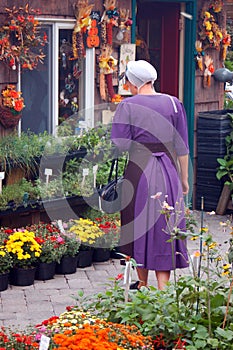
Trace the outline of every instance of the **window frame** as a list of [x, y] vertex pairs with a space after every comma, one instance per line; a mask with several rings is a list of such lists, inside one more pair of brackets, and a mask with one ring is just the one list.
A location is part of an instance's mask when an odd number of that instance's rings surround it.
[[[56, 130], [58, 125], [59, 117], [59, 108], [58, 104], [59, 98], [59, 30], [66, 29], [71, 31], [74, 27], [75, 23], [75, 19], [60, 19], [37, 17], [38, 21], [43, 25], [47, 25], [51, 26], [51, 33], [52, 43], [48, 43], [51, 45], [51, 60], [49, 63], [49, 67], [51, 70], [50, 74], [51, 78], [51, 119], [48, 124], [51, 125], [50, 133], [56, 136]], [[84, 114], [87, 118], [87, 122], [89, 128], [94, 126], [94, 89], [95, 79], [94, 75], [95, 65], [95, 48], [90, 48], [92, 49], [86, 48], [86, 57], [84, 58], [83, 77], [80, 81], [81, 86], [80, 87], [81, 92], [79, 97], [80, 101], [80, 110], [89, 112]]]

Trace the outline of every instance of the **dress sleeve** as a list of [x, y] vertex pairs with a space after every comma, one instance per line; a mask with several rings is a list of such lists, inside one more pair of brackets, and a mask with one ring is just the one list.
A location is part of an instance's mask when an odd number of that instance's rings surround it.
[[177, 108], [177, 112], [175, 113], [174, 114], [174, 125], [175, 129], [174, 136], [174, 145], [177, 155], [180, 156], [185, 155], [189, 153], [188, 135], [187, 124], [187, 118], [185, 110], [183, 105], [178, 99], [173, 97], [175, 104]]
[[125, 151], [129, 150], [131, 143], [132, 137], [130, 121], [130, 110], [127, 102], [123, 101], [118, 105], [115, 113], [113, 118], [111, 134], [111, 138], [112, 142], [116, 145], [120, 152], [121, 151]]

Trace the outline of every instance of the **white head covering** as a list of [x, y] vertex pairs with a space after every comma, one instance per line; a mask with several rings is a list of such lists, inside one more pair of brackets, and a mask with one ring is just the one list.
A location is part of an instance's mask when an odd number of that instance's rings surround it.
[[144, 60], [139, 60], [137, 61], [129, 61], [127, 65], [125, 74], [130, 83], [137, 87], [138, 89], [140, 88], [147, 83], [150, 82], [154, 83], [154, 82], [157, 78], [157, 72], [155, 68], [148, 62]]

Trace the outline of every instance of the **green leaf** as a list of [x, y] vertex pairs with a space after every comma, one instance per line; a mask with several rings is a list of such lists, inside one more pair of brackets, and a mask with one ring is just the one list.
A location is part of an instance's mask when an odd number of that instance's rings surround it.
[[216, 332], [216, 334], [220, 335], [223, 338], [229, 341], [231, 341], [233, 338], [233, 331], [229, 330], [226, 329], [226, 330], [219, 327], [217, 327]]
[[227, 162], [226, 161], [226, 160], [221, 158], [217, 158], [217, 162], [221, 165], [225, 167]]

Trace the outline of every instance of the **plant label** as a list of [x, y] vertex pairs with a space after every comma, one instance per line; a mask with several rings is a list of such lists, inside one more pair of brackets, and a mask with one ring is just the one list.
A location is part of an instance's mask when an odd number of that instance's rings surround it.
[[44, 174], [47, 176], [51, 176], [52, 174], [52, 169], [48, 168], [45, 168]]
[[93, 173], [94, 177], [93, 181], [94, 189], [96, 186], [96, 179], [98, 167], [98, 164], [97, 164], [93, 166]]
[[57, 223], [59, 228], [62, 233], [65, 233], [64, 226], [63, 228], [62, 220], [58, 219], [60, 220], [57, 220]]
[[93, 174], [96, 174], [98, 169], [98, 164], [97, 164], [93, 166]]
[[83, 188], [85, 183], [85, 179], [86, 177], [89, 173], [89, 169], [88, 168], [84, 168], [83, 171], [83, 176], [81, 186]]
[[50, 339], [50, 338], [42, 334], [39, 346], [39, 350], [47, 350], [49, 349]]
[[83, 171], [83, 176], [87, 176], [89, 173], [89, 169], [88, 168], [84, 168]]

